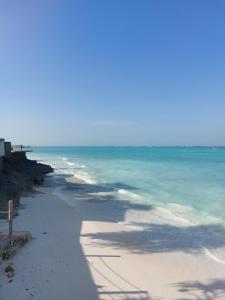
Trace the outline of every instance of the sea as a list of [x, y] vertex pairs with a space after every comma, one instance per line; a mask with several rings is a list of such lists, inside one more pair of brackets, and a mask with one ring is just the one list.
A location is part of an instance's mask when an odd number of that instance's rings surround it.
[[[225, 147], [34, 147], [29, 157], [53, 165], [56, 174], [68, 174], [88, 185], [95, 186], [110, 187], [110, 192], [114, 193], [114, 202], [123, 200], [131, 204], [131, 209], [127, 211], [121, 223], [132, 226], [151, 223], [166, 224], [173, 226], [198, 226], [204, 234], [204, 226], [213, 226], [222, 230], [225, 226]], [[225, 235], [218, 237], [222, 240], [217, 244], [222, 246], [225, 242]], [[147, 209], [137, 209], [140, 205]], [[209, 235], [209, 231], [205, 235]]]

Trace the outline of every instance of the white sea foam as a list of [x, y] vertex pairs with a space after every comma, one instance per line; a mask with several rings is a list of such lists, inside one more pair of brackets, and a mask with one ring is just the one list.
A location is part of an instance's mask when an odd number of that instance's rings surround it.
[[76, 164], [72, 162], [67, 161], [67, 164], [70, 166], [75, 166]]
[[59, 168], [55, 170], [55, 173], [58, 174], [73, 175], [74, 175], [74, 172], [72, 170], [66, 169], [61, 169]]
[[[79, 169], [79, 167], [77, 168], [57, 168], [55, 169], [55, 173], [60, 174], [71, 175], [80, 180], [85, 182], [86, 183], [90, 184], [94, 184], [97, 182], [92, 178], [91, 177], [88, 172], [81, 171], [77, 171], [77, 169]], [[71, 164], [70, 166], [75, 166]]]
[[81, 164], [73, 162], [67, 161], [66, 160], [67, 165], [71, 167], [73, 167], [77, 169], [82, 169], [86, 168], [86, 165]]
[[125, 218], [125, 222], [130, 224], [135, 222], [140, 223], [140, 221], [144, 223], [152, 222], [157, 223], [175, 224], [182, 226], [191, 225], [195, 223], [191, 220], [190, 216], [194, 215], [193, 208], [189, 206], [175, 203], [170, 203], [166, 204], [160, 203], [156, 206], [155, 203], [156, 203], [155, 199], [146, 198], [146, 197], [129, 191], [124, 189], [118, 189], [118, 197], [121, 198], [121, 196], [126, 197], [126, 200], [138, 204], [149, 205], [149, 211], [146, 206], [146, 210], [130, 209], [126, 212]]
[[169, 203], [168, 202], [167, 207], [175, 211], [179, 212], [183, 213], [181, 212], [185, 212], [189, 211], [189, 212], [193, 211], [193, 208], [190, 206], [182, 204], [175, 203], [171, 202], [173, 203]]
[[89, 184], [95, 184], [96, 182], [96, 181], [92, 179], [90, 175], [86, 172], [75, 172], [73, 173], [74, 177], [75, 177]]
[[218, 257], [220, 256], [217, 254], [215, 254], [209, 249], [203, 245], [201, 245], [204, 251], [205, 255], [206, 255], [213, 260], [221, 264], [225, 265], [225, 258]]
[[45, 160], [43, 161], [38, 161], [38, 163], [42, 163], [50, 165], [54, 170], [56, 167], [56, 165], [50, 161]]
[[142, 226], [141, 223], [145, 223], [166, 224], [181, 226], [184, 226], [191, 225], [190, 221], [182, 217], [177, 216], [172, 213], [171, 211], [166, 208], [161, 207], [157, 207], [153, 208], [149, 207], [151, 209], [141, 210], [131, 209], [127, 211], [125, 217], [125, 221], [127, 224], [131, 224], [133, 227], [132, 223], [139, 223], [140, 228]]
[[87, 166], [85, 165], [79, 165], [80, 168], [87, 168]]
[[[164, 207], [156, 207], [154, 210], [155, 215], [162, 219], [165, 219], [165, 221], [171, 224], [182, 225], [191, 225], [193, 224], [189, 219], [184, 216], [184, 214], [177, 214], [177, 213], [166, 206]], [[182, 213], [185, 211], [186, 207], [182, 207], [182, 205], [179, 205], [180, 212], [182, 209]], [[188, 209], [189, 211], [189, 208]]]
[[54, 162], [54, 169], [56, 174], [60, 174], [71, 175], [79, 179], [80, 180], [85, 182], [89, 184], [94, 184], [96, 183], [94, 179], [92, 178], [91, 177], [88, 172], [80, 171], [77, 170], [87, 168], [86, 165], [77, 163], [78, 162], [71, 162], [68, 157], [58, 157], [58, 159], [53, 157], [54, 159], [55, 160], [48, 161], [44, 159], [44, 162], [50, 164], [52, 167]]
[[[204, 203], [206, 208], [210, 197], [205, 193], [205, 185], [195, 187], [195, 183], [187, 190], [186, 184], [181, 191], [184, 193], [178, 193], [182, 182], [179, 181], [181, 175], [185, 178], [190, 179], [190, 183], [195, 182], [195, 177], [192, 179], [192, 173], [185, 167], [179, 170], [175, 168], [171, 171], [174, 179], [171, 183], [170, 189], [168, 189], [168, 181], [166, 179], [167, 172], [171, 168], [164, 167], [164, 163], [152, 163], [150, 168], [151, 172], [147, 172], [145, 167], [139, 170], [138, 168], [144, 166], [140, 160], [137, 170], [137, 175], [142, 174], [137, 177], [137, 183], [134, 178], [136, 168], [129, 178], [129, 174], [125, 172], [121, 172], [123, 165], [119, 162], [104, 165], [104, 161], [100, 161], [98, 166], [96, 161], [97, 170], [105, 177], [104, 182], [122, 182], [133, 185], [140, 190], [128, 190], [121, 188], [112, 192], [115, 197], [115, 201], [119, 201], [126, 200], [137, 205], [126, 205], [126, 212], [123, 224], [128, 226], [133, 230], [146, 230], [143, 223], [150, 224], [166, 224], [173, 225], [177, 227], [193, 227], [196, 225], [214, 223], [216, 217], [208, 216], [210, 209], [203, 210], [199, 204], [199, 209], [186, 205], [179, 204], [174, 202], [179, 202], [180, 196], [186, 193], [186, 198], [184, 202], [192, 204], [191, 200], [198, 197], [201, 194], [202, 199], [206, 199]], [[63, 174], [69, 174], [88, 184], [95, 184], [96, 182], [88, 172], [83, 172], [89, 170], [86, 166], [76, 161], [76, 155], [68, 154], [69, 158], [62, 155], [39, 155], [43, 162], [47, 162], [55, 167], [56, 173]], [[198, 242], [207, 256], [221, 263], [225, 262], [225, 258], [221, 249], [208, 249], [207, 240], [205, 243], [205, 233], [203, 229], [203, 232], [197, 232], [196, 242]], [[149, 204], [149, 210], [144, 208], [138, 209], [138, 204], [142, 205]], [[203, 178], [201, 171], [196, 169], [197, 174], [196, 178]], [[212, 195], [218, 195], [218, 190], [211, 191]], [[147, 193], [146, 195], [138, 194], [139, 191]], [[129, 168], [129, 164], [125, 164], [124, 169]], [[141, 182], [143, 177], [143, 185], [138, 183]], [[153, 187], [148, 189], [148, 184]], [[81, 159], [86, 159], [86, 157], [81, 157]], [[189, 194], [189, 190], [194, 192]], [[110, 192], [101, 192], [107, 194]], [[86, 162], [88, 165], [89, 158]]]
[[[150, 210], [132, 211], [128, 211], [126, 217], [126, 221], [133, 221], [150, 222], [163, 223], [180, 226], [186, 226], [204, 224], [212, 224], [219, 223], [220, 219], [213, 217], [204, 215], [200, 215], [193, 207], [176, 203], [168, 203], [166, 204], [160, 204], [155, 207], [155, 203]], [[151, 205], [151, 202], [147, 202], [146, 200], [142, 203]]]
[[137, 199], [141, 199], [141, 195], [140, 197], [139, 195], [124, 189], [119, 189], [118, 192], [120, 195], [124, 195], [132, 199], [139, 200]]

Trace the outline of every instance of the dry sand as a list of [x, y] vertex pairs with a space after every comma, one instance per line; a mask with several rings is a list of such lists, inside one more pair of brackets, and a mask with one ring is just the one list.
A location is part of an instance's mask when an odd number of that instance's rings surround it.
[[18, 230], [29, 230], [34, 238], [12, 259], [15, 270], [15, 275], [13, 282], [9, 283], [4, 272], [5, 263], [0, 265], [0, 300], [64, 300], [126, 299], [179, 300], [208, 300], [225, 299], [225, 265], [215, 260], [193, 245], [188, 248], [185, 242], [185, 238], [175, 243], [165, 236], [162, 244], [162, 235], [147, 240], [143, 231], [127, 227], [119, 223], [123, 218], [127, 205], [121, 204], [121, 215], [118, 216], [118, 205], [113, 201], [107, 201], [109, 196], [101, 192], [87, 190], [87, 185], [77, 185], [73, 181], [69, 181], [67, 190], [62, 189], [65, 185], [60, 177], [49, 178], [44, 187], [38, 188], [36, 193], [22, 198], [22, 204], [25, 208], [20, 210], [20, 216], [15, 219], [14, 227]]

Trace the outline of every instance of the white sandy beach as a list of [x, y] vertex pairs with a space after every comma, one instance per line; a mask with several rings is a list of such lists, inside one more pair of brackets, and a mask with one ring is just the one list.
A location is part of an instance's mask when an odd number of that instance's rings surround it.
[[88, 190], [85, 184], [77, 185], [75, 181], [70, 181], [67, 189], [62, 189], [62, 179], [51, 177], [46, 182], [45, 186], [37, 189], [35, 193], [22, 198], [22, 208], [14, 223], [15, 230], [29, 230], [34, 238], [12, 259], [15, 270], [15, 276], [12, 283], [8, 283], [4, 270], [6, 262], [0, 265], [0, 300], [7, 300], [61, 300], [134, 299], [157, 300], [161, 299], [172, 300], [206, 300], [225, 299], [225, 264], [214, 259], [195, 244], [187, 244], [185, 231], [178, 236], [176, 241], [171, 240], [169, 235], [166, 231], [162, 234], [163, 229], [156, 225], [152, 231], [152, 238], [147, 238], [143, 231], [127, 227], [119, 223], [128, 207], [121, 205], [121, 216], [117, 217], [118, 207], [112, 200], [108, 204], [106, 194]]

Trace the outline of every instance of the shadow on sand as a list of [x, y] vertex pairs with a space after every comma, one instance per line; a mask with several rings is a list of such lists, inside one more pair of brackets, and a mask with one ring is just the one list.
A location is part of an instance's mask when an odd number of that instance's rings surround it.
[[[200, 253], [206, 248], [214, 250], [225, 247], [225, 228], [218, 224], [188, 226], [178, 226], [170, 224], [146, 223], [138, 223], [132, 222], [132, 226], [141, 228], [143, 230], [137, 230], [117, 232], [106, 232], [87, 235], [94, 240], [101, 240], [104, 245], [107, 244], [116, 248], [123, 248], [136, 253], [154, 253], [178, 251], [182, 251], [188, 253]], [[118, 199], [114, 193], [123, 187], [127, 190], [134, 190], [137, 188], [120, 183], [106, 184], [99, 185], [95, 184], [73, 183], [69, 182], [64, 185], [64, 191], [72, 191], [79, 209], [84, 220], [91, 221], [106, 221], [115, 223], [124, 221], [126, 213], [130, 210], [141, 211], [149, 211], [155, 208], [149, 205], [132, 202], [126, 199]]]
[[[122, 248], [131, 252], [143, 254], [148, 253], [154, 253], [178, 251], [188, 253], [201, 253], [205, 247], [212, 250], [219, 249], [225, 246], [225, 234], [224, 230], [221, 226], [213, 224], [193, 226], [178, 226], [167, 224], [145, 223], [133, 223], [131, 224], [142, 228], [142, 230], [91, 233], [82, 236], [90, 237], [95, 244], [113, 247], [116, 249]], [[125, 221], [125, 216], [128, 210], [147, 211], [154, 209], [149, 205], [145, 205], [138, 203], [133, 203], [126, 199], [118, 199], [114, 193], [121, 189], [125, 189], [128, 191], [136, 190], [136, 188], [122, 183], [104, 184], [91, 184], [67, 182], [67, 176], [55, 176], [55, 183], [57, 187], [61, 187], [63, 193], [73, 195], [76, 208], [82, 216], [82, 220], [87, 221], [111, 222], [116, 223]], [[192, 298], [184, 298], [181, 300], [187, 300], [191, 299], [200, 300], [212, 300], [223, 293], [225, 289], [223, 280], [216, 280], [208, 285], [197, 282], [183, 282], [176, 285], [180, 292], [184, 292], [187, 297], [192, 293]], [[104, 287], [98, 287], [98, 295], [102, 297], [106, 296], [112, 299], [131, 299], [154, 300], [148, 293], [137, 288], [136, 291], [104, 291]]]
[[142, 226], [143, 230], [139, 231], [109, 232], [97, 233], [88, 235], [94, 240], [101, 240], [104, 245], [109, 245], [115, 248], [123, 248], [131, 251], [135, 253], [154, 253], [178, 251], [182, 251], [192, 253], [199, 253], [204, 251], [204, 247], [211, 249], [218, 249], [225, 246], [225, 236], [224, 229], [217, 225], [205, 225], [182, 227], [175, 226], [167, 224], [153, 224], [135, 223], [132, 225]]
[[64, 194], [73, 195], [74, 200], [74, 205], [81, 215], [83, 220], [88, 221], [117, 222], [124, 222], [126, 213], [129, 210], [144, 211], [148, 211], [152, 209], [152, 206], [138, 203], [132, 202], [124, 198], [119, 199], [115, 193], [122, 189], [126, 189], [128, 191], [136, 190], [136, 188], [119, 182], [110, 184], [102, 183], [104, 184], [94, 184], [78, 183], [68, 182], [65, 180], [69, 177], [59, 175], [61, 176], [56, 176], [57, 187], [60, 186]]
[[215, 279], [207, 284], [196, 281], [182, 282], [178, 283], [175, 285], [181, 293], [185, 293], [185, 298], [181, 298], [178, 300], [208, 300], [225, 299], [225, 279]]
[[[112, 222], [116, 223], [122, 221], [124, 221], [126, 212], [131, 209], [134, 210], [150, 210], [153, 208], [149, 205], [145, 205], [131, 202], [125, 199], [117, 199], [114, 193], [121, 189], [132, 190], [136, 190], [136, 188], [119, 182], [111, 184], [92, 184], [67, 182], [67, 179], [72, 176], [56, 175], [53, 182], [49, 181], [46, 182], [46, 186], [54, 184], [62, 192], [65, 197], [68, 195], [68, 199], [71, 199], [71, 194], [74, 201], [74, 206], [81, 216], [83, 221], [91, 221]], [[138, 300], [136, 299], [145, 300], [159, 300], [161, 299], [152, 298], [147, 291], [141, 289], [116, 272], [116, 270], [111, 269], [110, 264], [107, 262], [114, 256], [110, 255], [88, 255], [83, 257], [88, 260], [88, 258], [94, 258], [99, 259], [113, 276], [118, 278], [126, 283], [127, 286], [130, 286], [130, 289], [124, 289], [116, 285], [111, 278], [95, 267], [95, 265], [89, 263], [89, 268], [98, 273], [98, 276], [103, 277], [114, 289], [110, 291], [106, 290], [104, 286], [96, 286], [98, 298], [105, 299], [109, 299]], [[94, 292], [94, 297], [96, 298], [96, 294]]]

